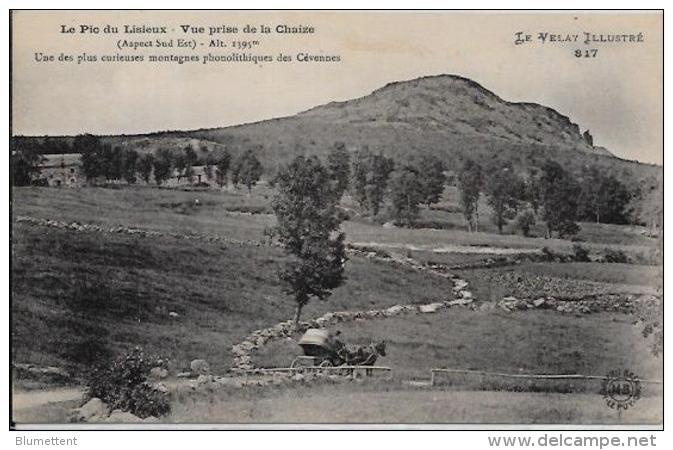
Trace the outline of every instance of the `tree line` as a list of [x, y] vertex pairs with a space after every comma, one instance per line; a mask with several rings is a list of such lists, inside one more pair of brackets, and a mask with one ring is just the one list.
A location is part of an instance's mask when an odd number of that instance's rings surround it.
[[[200, 147], [201, 156], [190, 144], [178, 151], [160, 148], [154, 153], [149, 152], [142, 154], [131, 148], [124, 148], [104, 143], [99, 137], [88, 134], [75, 136], [71, 145], [63, 144], [68, 149], [63, 149], [65, 153], [80, 153], [80, 165], [81, 173], [89, 183], [94, 184], [104, 181], [106, 183], [123, 181], [129, 184], [134, 184], [141, 180], [147, 183], [153, 182], [159, 186], [175, 175], [179, 181], [184, 178], [192, 182], [195, 176], [194, 166], [202, 166], [206, 179], [216, 182], [222, 188], [231, 182], [234, 186], [244, 185], [249, 191], [259, 181], [263, 171], [262, 165], [255, 153], [250, 149], [234, 159], [226, 149], [216, 154], [210, 153], [206, 147]], [[13, 185], [29, 185], [40, 175], [40, 165], [44, 163], [43, 150], [47, 143], [19, 138], [13, 140], [12, 159]]]
[[539, 167], [533, 167], [527, 172], [519, 173], [507, 162], [496, 160], [484, 167], [470, 160], [465, 162], [459, 172], [458, 181], [461, 208], [469, 231], [476, 231], [478, 227], [478, 207], [482, 193], [491, 209], [493, 221], [500, 232], [513, 218], [524, 235], [528, 235], [537, 218], [541, 219], [545, 226], [545, 237], [556, 235], [562, 238], [576, 234], [579, 230], [578, 221], [590, 221], [598, 223], [624, 224], [630, 221], [630, 210], [633, 193], [613, 175], [602, 171], [595, 167], [585, 167], [577, 176], [567, 170], [556, 161], [549, 159]]
[[88, 181], [94, 181], [102, 176], [107, 181], [124, 180], [131, 184], [135, 183], [138, 175], [146, 184], [153, 180], [159, 186], [175, 175], [179, 183], [182, 178], [187, 179], [191, 184], [195, 176], [194, 166], [202, 166], [206, 179], [214, 181], [221, 187], [227, 186], [230, 181], [235, 186], [244, 185], [250, 190], [260, 180], [263, 170], [261, 163], [253, 151], [249, 150], [235, 158], [225, 149], [216, 156], [202, 146], [200, 157], [192, 146], [188, 145], [178, 151], [172, 151], [166, 148], [158, 148], [155, 153], [149, 152], [141, 155], [134, 149], [113, 148], [108, 144], [101, 144], [97, 138], [90, 135], [76, 137], [73, 146], [81, 156], [82, 171]]
[[[351, 154], [342, 143], [336, 143], [328, 154], [324, 165], [334, 189], [342, 194], [348, 191], [366, 214], [379, 218], [384, 210], [397, 225], [414, 226], [418, 220], [422, 205], [429, 206], [438, 202], [447, 182], [447, 173], [455, 173], [454, 182], [458, 188], [460, 208], [468, 231], [479, 231], [479, 200], [484, 199], [492, 211], [491, 216], [500, 233], [513, 220], [523, 234], [528, 234], [537, 219], [545, 223], [547, 235], [570, 236], [578, 231], [577, 221], [620, 224], [627, 223], [655, 225], [660, 197], [659, 181], [646, 179], [630, 189], [614, 175], [592, 166], [585, 167], [578, 173], [572, 173], [554, 161], [548, 160], [518, 171], [509, 162], [496, 159], [482, 165], [469, 159], [450, 169], [444, 161], [430, 153], [414, 156], [404, 161], [398, 161], [364, 147]], [[234, 158], [226, 149], [216, 154], [202, 147], [197, 151], [189, 145], [180, 150], [158, 149], [153, 153], [140, 154], [135, 149], [112, 146], [91, 135], [79, 135], [69, 145], [57, 140], [43, 140], [13, 138], [11, 157], [13, 185], [29, 185], [39, 176], [45, 146], [58, 144], [60, 150], [80, 154], [82, 175], [91, 183], [123, 181], [132, 184], [141, 181], [161, 185], [174, 175], [192, 181], [195, 175], [194, 167], [201, 166], [207, 179], [223, 187], [230, 183], [250, 189], [262, 178], [263, 166], [255, 152], [249, 149]]]
[[[547, 236], [557, 235], [564, 238], [579, 231], [577, 221], [592, 221], [598, 223], [624, 224], [634, 220], [632, 210], [633, 201], [639, 190], [631, 191], [618, 178], [595, 167], [586, 167], [577, 176], [551, 159], [519, 173], [510, 162], [495, 159], [483, 166], [467, 158], [455, 172], [455, 184], [458, 189], [460, 207], [468, 231], [479, 231], [479, 206], [482, 195], [490, 208], [493, 221], [500, 233], [513, 219], [523, 234], [528, 235], [537, 218], [544, 222]], [[326, 166], [338, 191], [342, 193], [348, 189], [363, 211], [376, 218], [386, 207], [390, 218], [399, 226], [413, 226], [418, 219], [422, 205], [429, 206], [439, 201], [447, 182], [447, 165], [439, 158], [431, 154], [416, 156], [404, 161], [396, 161], [380, 153], [376, 153], [365, 147], [355, 152], [352, 158], [343, 144], [337, 144], [328, 155]]]

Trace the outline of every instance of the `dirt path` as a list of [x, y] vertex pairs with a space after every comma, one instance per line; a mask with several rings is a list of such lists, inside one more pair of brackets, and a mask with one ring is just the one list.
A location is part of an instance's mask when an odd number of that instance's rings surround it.
[[445, 245], [440, 247], [436, 247], [432, 245], [393, 243], [361, 242], [354, 242], [350, 244], [355, 247], [400, 249], [404, 250], [419, 251], [426, 251], [434, 253], [449, 253], [472, 254], [507, 255], [530, 254], [541, 254], [541, 249], [519, 248], [511, 248], [487, 246], [453, 245]]
[[12, 397], [12, 408], [16, 411], [40, 407], [52, 403], [58, 403], [74, 401], [82, 399], [85, 392], [83, 388], [52, 388], [44, 390], [25, 391], [19, 390], [13, 390]]

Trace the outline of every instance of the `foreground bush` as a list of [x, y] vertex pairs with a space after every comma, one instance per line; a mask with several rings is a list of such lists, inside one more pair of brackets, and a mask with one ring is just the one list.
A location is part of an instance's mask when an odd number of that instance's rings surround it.
[[141, 418], [166, 415], [170, 410], [169, 397], [165, 390], [149, 382], [150, 371], [155, 367], [166, 368], [166, 361], [158, 358], [146, 358], [141, 348], [137, 347], [129, 353], [120, 355], [108, 366], [100, 366], [94, 369], [89, 375], [87, 397], [92, 398], [97, 397], [107, 404], [110, 410], [118, 409], [129, 412]]
[[586, 248], [578, 244], [574, 244], [573, 246], [574, 260], [580, 262], [588, 262], [590, 261], [589, 254], [589, 250]]

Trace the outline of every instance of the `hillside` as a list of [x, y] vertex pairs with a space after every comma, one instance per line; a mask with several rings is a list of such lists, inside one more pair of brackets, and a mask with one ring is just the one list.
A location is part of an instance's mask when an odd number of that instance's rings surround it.
[[183, 136], [224, 144], [235, 154], [252, 147], [262, 154], [271, 170], [299, 153], [325, 155], [336, 142], [344, 142], [351, 151], [366, 146], [400, 159], [429, 151], [442, 156], [450, 167], [468, 155], [480, 161], [487, 161], [495, 156], [511, 160], [515, 165], [523, 168], [539, 163], [549, 156], [574, 169], [587, 164], [595, 164], [619, 174], [626, 169], [638, 178], [659, 174], [660, 167], [615, 158], [606, 148], [590, 146], [582, 135], [583, 130], [569, 118], [548, 107], [531, 103], [511, 103], [473, 81], [455, 75], [440, 75], [389, 84], [361, 98], [319, 106], [293, 116], [231, 127], [180, 132], [162, 133], [148, 136], [155, 139]]
[[154, 151], [160, 147], [178, 150], [189, 144], [197, 148], [207, 148], [216, 154], [226, 148], [235, 155], [252, 148], [262, 157], [266, 171], [273, 173], [278, 165], [286, 162], [299, 153], [324, 155], [338, 142], [343, 142], [351, 152], [366, 146], [401, 160], [427, 151], [440, 155], [452, 170], [467, 156], [483, 163], [497, 157], [506, 159], [521, 169], [540, 164], [547, 158], [553, 158], [574, 171], [587, 164], [596, 165], [621, 177], [640, 179], [661, 174], [661, 167], [617, 158], [604, 148], [590, 145], [582, 134], [584, 130], [570, 118], [549, 107], [532, 103], [515, 103], [507, 101], [472, 80], [453, 75], [441, 75], [391, 83], [361, 98], [319, 106], [293, 116], [222, 128], [151, 133], [144, 135], [105, 136], [106, 140], [114, 145], [131, 146], [142, 152]]

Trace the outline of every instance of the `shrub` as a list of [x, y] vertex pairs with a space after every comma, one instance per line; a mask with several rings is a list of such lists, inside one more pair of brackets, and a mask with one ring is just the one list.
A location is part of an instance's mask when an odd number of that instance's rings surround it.
[[548, 261], [553, 261], [555, 258], [556, 254], [550, 249], [546, 246], [545, 246], [541, 249], [543, 256], [543, 260]]
[[344, 221], [351, 220], [353, 217], [353, 213], [350, 211], [346, 209], [339, 207], [337, 209], [337, 216], [340, 221]]
[[558, 232], [559, 238], [563, 238], [577, 234], [580, 230], [580, 228], [575, 222], [569, 221], [562, 221], [558, 226]]
[[151, 384], [148, 380], [152, 368], [156, 367], [167, 368], [167, 361], [159, 358], [146, 358], [141, 348], [137, 347], [130, 352], [120, 355], [108, 366], [99, 366], [92, 370], [88, 377], [87, 399], [97, 397], [107, 404], [111, 410], [119, 409], [123, 411], [127, 411], [141, 418], [165, 415], [170, 411], [169, 395], [165, 390]]
[[574, 244], [573, 247], [574, 259], [575, 261], [584, 262], [588, 262], [590, 261], [588, 249], [578, 244]]
[[419, 229], [426, 229], [447, 230], [451, 230], [459, 227], [455, 224], [451, 223], [444, 220], [417, 220], [412, 224], [412, 228]]
[[623, 251], [619, 250], [614, 250], [607, 247], [604, 252], [604, 257], [606, 262], [611, 263], [629, 263], [629, 258]]
[[516, 225], [522, 232], [523, 236], [529, 236], [530, 232], [530, 228], [536, 223], [535, 214], [532, 210], [528, 209], [523, 211], [517, 216], [516, 221]]

